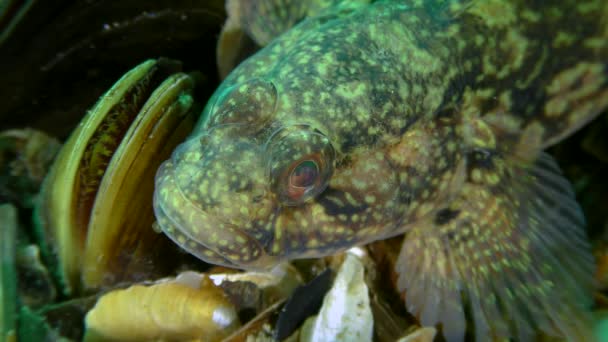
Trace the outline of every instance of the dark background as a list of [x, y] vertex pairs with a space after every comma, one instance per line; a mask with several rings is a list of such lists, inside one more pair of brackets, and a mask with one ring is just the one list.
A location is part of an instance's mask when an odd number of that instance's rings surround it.
[[207, 80], [199, 97], [204, 97], [217, 86], [217, 73], [215, 63], [215, 44], [225, 17], [224, 0], [184, 1], [103, 0], [75, 1], [60, 0], [56, 1], [36, 1], [31, 5], [24, 5], [25, 1], [8, 1], [9, 6], [0, 16], [0, 123], [0, 129], [30, 127], [41, 129], [63, 139], [103, 92], [109, 88], [122, 74], [148, 58], [168, 57], [182, 61], [184, 71], [201, 70]]

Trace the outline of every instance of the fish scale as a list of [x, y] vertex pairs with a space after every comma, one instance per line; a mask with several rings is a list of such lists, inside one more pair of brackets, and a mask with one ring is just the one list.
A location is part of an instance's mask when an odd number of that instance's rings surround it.
[[[262, 48], [228, 74], [205, 109], [193, 134], [159, 170], [154, 205], [162, 229], [177, 243], [206, 262], [244, 269], [270, 269], [281, 261], [334, 254], [351, 247], [406, 233], [396, 267], [399, 289], [404, 294], [406, 308], [426, 325], [439, 325], [448, 341], [459, 341], [470, 335], [480, 340], [509, 337], [528, 341], [540, 331], [571, 340], [591, 340], [588, 313], [591, 298], [593, 261], [584, 228], [585, 221], [570, 185], [550, 156], [542, 150], [569, 135], [608, 108], [608, 4], [600, 0], [531, 2], [522, 0], [454, 1], [315, 1], [260, 0], [254, 1], [230, 1], [229, 12]], [[296, 170], [303, 165], [316, 170], [307, 179], [306, 186], [298, 186]], [[205, 178], [212, 186], [195, 184]]]

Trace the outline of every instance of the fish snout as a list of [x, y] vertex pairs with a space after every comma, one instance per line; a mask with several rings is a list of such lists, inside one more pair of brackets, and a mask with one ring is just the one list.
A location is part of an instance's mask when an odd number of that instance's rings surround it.
[[193, 136], [177, 148], [170, 160], [164, 162], [157, 173], [154, 200], [154, 208], [158, 223], [163, 232], [184, 249], [207, 262], [233, 267], [250, 268], [259, 259], [266, 259], [263, 241], [268, 239], [268, 233], [265, 229], [267, 220], [273, 210], [264, 167], [262, 147], [249, 140], [239, 138], [231, 139], [220, 139], [222, 134]]

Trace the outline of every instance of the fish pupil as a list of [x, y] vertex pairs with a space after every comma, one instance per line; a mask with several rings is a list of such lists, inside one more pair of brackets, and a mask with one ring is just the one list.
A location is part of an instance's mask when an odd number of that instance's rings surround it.
[[293, 171], [290, 177], [290, 185], [294, 187], [302, 188], [306, 188], [312, 186], [315, 182], [319, 175], [319, 169], [317, 165], [314, 161], [310, 160], [306, 160], [298, 164]]

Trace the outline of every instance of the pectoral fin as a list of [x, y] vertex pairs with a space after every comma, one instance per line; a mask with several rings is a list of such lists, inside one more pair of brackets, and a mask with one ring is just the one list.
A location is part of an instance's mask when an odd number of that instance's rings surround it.
[[448, 341], [459, 341], [464, 339], [468, 320], [470, 333], [475, 335], [477, 341], [484, 341], [496, 337], [511, 337], [521, 341], [530, 340], [539, 331], [573, 340], [590, 340], [586, 317], [592, 283], [593, 261], [584, 228], [584, 218], [570, 185], [550, 156], [543, 154], [531, 165], [509, 161], [485, 151], [471, 152], [467, 180], [462, 191], [450, 205], [410, 231], [404, 241], [397, 265], [399, 276], [398, 287], [405, 292], [407, 309], [419, 317], [423, 325], [441, 324], [444, 335]]

